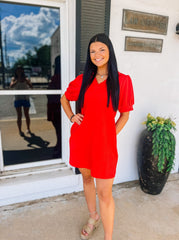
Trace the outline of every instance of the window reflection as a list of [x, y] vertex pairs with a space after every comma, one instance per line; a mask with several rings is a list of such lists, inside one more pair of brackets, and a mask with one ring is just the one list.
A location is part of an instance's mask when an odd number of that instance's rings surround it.
[[0, 23], [0, 56], [1, 54], [0, 63], [0, 90], [9, 89], [10, 82], [16, 68], [19, 65], [23, 66], [26, 77], [30, 79], [34, 89], [47, 89], [49, 81], [54, 74], [54, 65], [55, 59], [60, 53], [60, 16], [59, 9], [52, 8], [31, 6], [5, 3], [0, 3], [1, 20]]
[[[37, 161], [48, 160], [56, 158], [61, 158], [61, 109], [59, 105], [57, 110], [58, 114], [55, 113], [56, 120], [55, 123], [58, 124], [58, 129], [55, 128], [52, 119], [49, 119], [47, 104], [48, 102], [48, 97], [44, 95], [34, 95], [29, 97], [31, 105], [29, 109], [29, 113], [31, 121], [31, 131], [27, 132], [26, 120], [23, 113], [22, 118], [22, 135], [19, 134], [17, 123], [16, 111], [14, 107], [14, 96], [0, 96], [1, 105], [0, 106], [0, 128], [2, 135], [2, 143], [4, 163], [6, 166], [16, 164], [33, 162]], [[57, 129], [59, 134], [57, 136]], [[49, 116], [53, 117], [53, 114]]]
[[[8, 165], [32, 162], [52, 159], [57, 158], [61, 158], [61, 116], [60, 95], [23, 95], [23, 90], [61, 89], [60, 55], [60, 13], [59, 9], [47, 7], [42, 7], [4, 3], [0, 2], [0, 86], [1, 94], [0, 99], [1, 103], [0, 108], [0, 128], [2, 135], [2, 143], [4, 164]], [[3, 90], [22, 90], [22, 94], [12, 96], [14, 91], [9, 91], [9, 96], [3, 95]]]
[[[24, 134], [24, 133], [22, 130], [22, 111], [24, 112], [24, 116], [25, 116], [27, 130], [26, 131], [27, 133], [31, 133], [30, 126], [30, 118], [29, 113], [30, 103], [30, 99], [28, 95], [15, 95], [14, 106], [16, 110], [17, 116], [17, 124], [19, 132], [19, 133], [22, 137]], [[25, 73], [23, 67], [20, 65], [16, 68], [14, 76], [11, 81], [10, 86], [10, 88], [17, 90], [23, 90], [32, 89], [33, 87], [31, 81], [25, 75]]]
[[[61, 109], [60, 96], [58, 95], [48, 95], [47, 98], [48, 98], [47, 109], [47, 117], [48, 121], [51, 121], [55, 129], [57, 140], [56, 147], [55, 145], [54, 152], [54, 157], [59, 157], [61, 154], [61, 113]], [[55, 69], [54, 74], [49, 83], [48, 89], [57, 89], [61, 88], [61, 74], [60, 65], [61, 67], [60, 60], [60, 56], [57, 56], [55, 59]]]

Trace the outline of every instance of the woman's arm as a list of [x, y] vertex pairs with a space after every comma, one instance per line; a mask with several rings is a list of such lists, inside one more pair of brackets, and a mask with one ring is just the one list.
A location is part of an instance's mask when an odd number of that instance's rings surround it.
[[17, 81], [17, 79], [16, 81], [14, 77], [11, 79], [10, 88], [12, 88], [16, 85]]
[[120, 113], [120, 116], [116, 122], [116, 134], [118, 134], [123, 128], [127, 122], [129, 118], [129, 112], [124, 112]]
[[30, 80], [31, 79], [26, 78], [26, 80], [25, 78], [26, 82], [31, 89], [33, 88], [32, 84]]
[[60, 100], [61, 102], [61, 104], [67, 116], [71, 121], [72, 122], [74, 123], [75, 122], [80, 125], [83, 119], [83, 115], [79, 113], [78, 114], [74, 114], [71, 108], [71, 106], [69, 100], [65, 97], [67, 96], [63, 95]]

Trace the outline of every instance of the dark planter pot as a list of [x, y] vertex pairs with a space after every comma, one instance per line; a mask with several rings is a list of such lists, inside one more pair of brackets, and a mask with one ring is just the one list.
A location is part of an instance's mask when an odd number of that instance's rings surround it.
[[150, 194], [155, 195], [160, 194], [168, 178], [169, 174], [169, 172], [167, 172], [167, 167], [164, 168], [163, 173], [158, 172], [158, 166], [157, 168], [158, 159], [153, 157], [152, 152], [152, 145], [153, 147], [152, 138], [152, 132], [151, 132], [146, 129], [142, 133], [139, 141], [138, 148], [138, 156], [137, 160], [138, 166], [139, 180], [141, 188], [144, 192]]

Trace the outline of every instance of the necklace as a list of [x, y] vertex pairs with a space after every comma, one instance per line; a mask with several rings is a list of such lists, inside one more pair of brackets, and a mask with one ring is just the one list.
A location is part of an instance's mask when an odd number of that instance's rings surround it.
[[96, 74], [100, 76], [100, 78], [104, 79], [103, 78], [103, 77], [108, 75], [108, 73], [106, 74], [102, 74], [102, 75], [98, 73]]

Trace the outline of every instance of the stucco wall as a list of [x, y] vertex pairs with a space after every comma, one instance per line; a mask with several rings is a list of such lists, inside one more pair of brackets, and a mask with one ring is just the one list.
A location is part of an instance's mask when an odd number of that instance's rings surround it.
[[[149, 112], [155, 116], [159, 115], [165, 117], [171, 117], [177, 124], [177, 129], [179, 125], [179, 41], [179, 35], [175, 34], [176, 25], [179, 21], [179, 7], [178, 0], [173, 0], [169, 1], [165, 0], [154, 1], [134, 0], [111, 0], [111, 7], [110, 36], [111, 37], [116, 53], [119, 71], [130, 75], [133, 81], [135, 96], [135, 103], [134, 110], [130, 115], [130, 120], [118, 137], [119, 160], [117, 170], [116, 181], [120, 182], [137, 179], [138, 178], [136, 161], [137, 151], [137, 144], [140, 134], [144, 127], [141, 123], [146, 120], [146, 116]], [[122, 13], [123, 9], [128, 9], [145, 12], [169, 16], [168, 30], [167, 35], [162, 35], [146, 33], [127, 31], [121, 30], [122, 22]], [[124, 50], [125, 36], [129, 36], [153, 38], [159, 38], [164, 40], [162, 53], [128, 52]], [[179, 165], [179, 131], [175, 131], [176, 141], [176, 163], [173, 172], [177, 172]]]

